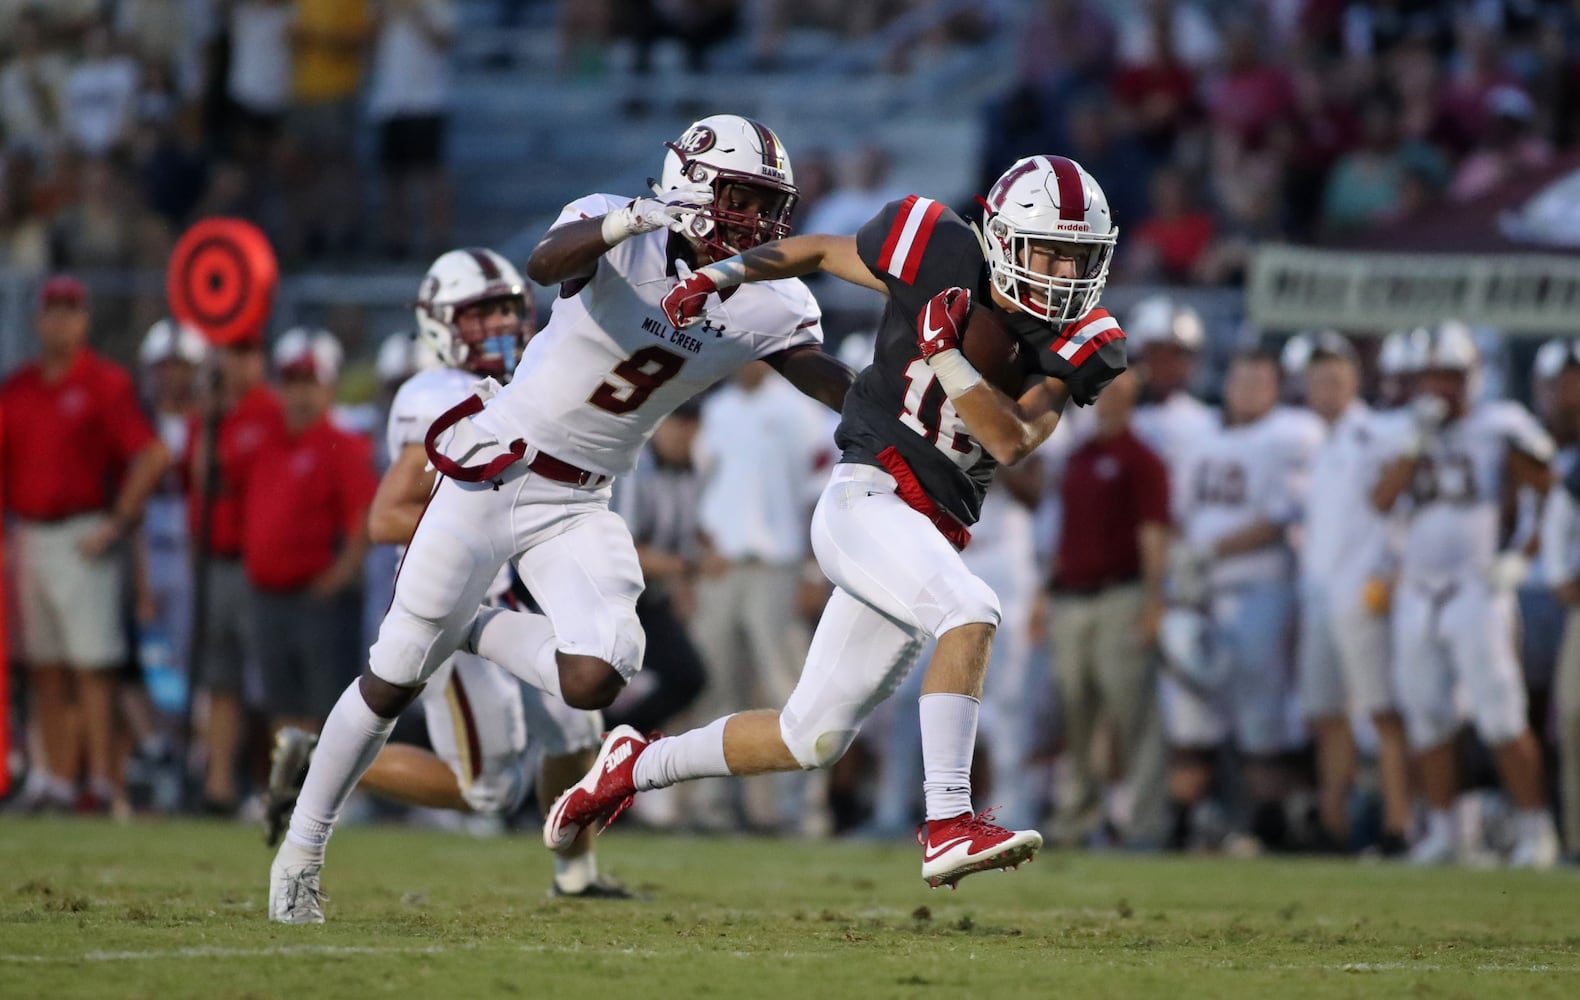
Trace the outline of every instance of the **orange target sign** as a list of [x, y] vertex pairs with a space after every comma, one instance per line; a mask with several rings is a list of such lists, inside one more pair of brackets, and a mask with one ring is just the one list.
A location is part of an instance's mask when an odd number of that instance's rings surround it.
[[167, 295], [174, 318], [197, 327], [211, 343], [221, 346], [260, 337], [271, 312], [279, 268], [270, 242], [257, 226], [243, 219], [213, 217], [198, 221], [180, 237], [171, 258], [167, 274]]

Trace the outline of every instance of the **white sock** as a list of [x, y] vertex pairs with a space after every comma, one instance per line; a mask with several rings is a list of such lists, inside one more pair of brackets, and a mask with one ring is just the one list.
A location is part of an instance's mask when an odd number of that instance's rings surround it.
[[482, 608], [472, 625], [468, 637], [467, 646], [479, 655], [501, 666], [525, 683], [562, 700], [557, 654], [557, 640], [551, 622], [545, 615], [499, 608]]
[[564, 858], [557, 854], [554, 856], [555, 874], [555, 882], [563, 892], [574, 893], [579, 892], [595, 882], [598, 876], [598, 870], [595, 855], [591, 852], [572, 858]]
[[724, 732], [729, 716], [724, 716], [705, 726], [671, 737], [662, 738], [650, 744], [638, 759], [633, 769], [633, 777], [637, 790], [644, 791], [666, 787], [680, 782], [702, 778], [727, 776], [731, 773], [725, 761]]
[[365, 703], [357, 681], [353, 681], [341, 696], [325, 721], [286, 835], [286, 840], [321, 857], [333, 826], [347, 798], [386, 742], [396, 720], [380, 717]]
[[972, 812], [970, 777], [980, 706], [978, 699], [965, 695], [949, 693], [923, 694], [919, 700], [924, 775], [925, 815], [928, 821], [945, 819]]

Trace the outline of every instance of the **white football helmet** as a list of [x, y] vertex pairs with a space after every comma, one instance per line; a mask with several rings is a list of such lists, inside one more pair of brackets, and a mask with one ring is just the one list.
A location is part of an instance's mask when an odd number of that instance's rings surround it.
[[1377, 362], [1379, 373], [1384, 376], [1393, 377], [1408, 376], [1420, 370], [1420, 348], [1428, 333], [1423, 328], [1395, 330], [1385, 335], [1379, 347]]
[[[530, 334], [533, 304], [529, 290], [516, 268], [500, 254], [486, 248], [468, 248], [449, 251], [434, 261], [422, 282], [415, 310], [418, 338], [444, 365], [498, 378], [509, 377]], [[493, 299], [507, 299], [516, 302], [521, 322], [507, 332], [490, 336], [485, 328], [462, 332], [457, 320], [459, 312], [469, 306]]]
[[[790, 218], [798, 197], [788, 153], [774, 132], [763, 124], [737, 115], [721, 114], [702, 118], [688, 127], [676, 141], [666, 143], [668, 150], [655, 189], [658, 193], [701, 183], [713, 187], [714, 203], [695, 212], [683, 232], [693, 242], [709, 248], [718, 256], [729, 256], [790, 234]], [[762, 198], [761, 204], [748, 211], [732, 203], [729, 190], [737, 185], [753, 188]]]
[[1479, 352], [1472, 332], [1468, 325], [1458, 320], [1445, 320], [1425, 332], [1424, 338], [1420, 338], [1421, 347], [1419, 363], [1420, 370], [1448, 370], [1470, 372], [1479, 366]]
[[[1096, 306], [1106, 282], [1118, 234], [1101, 187], [1077, 162], [1062, 156], [1042, 155], [1021, 159], [998, 179], [984, 203], [984, 242], [994, 287], [1020, 309], [1047, 322], [1062, 325], [1080, 319]], [[1054, 278], [1031, 267], [1033, 243], [1077, 244], [1079, 265], [1077, 278]]]
[[193, 326], [170, 319], [162, 319], [157, 321], [147, 330], [139, 349], [138, 358], [141, 365], [148, 366], [169, 360], [181, 361], [194, 365], [201, 364], [206, 356], [207, 342], [201, 333]]
[[1533, 359], [1532, 372], [1533, 380], [1540, 382], [1553, 379], [1566, 368], [1580, 365], [1580, 343], [1571, 338], [1559, 337], [1544, 342], [1538, 349]]
[[1205, 327], [1199, 312], [1189, 305], [1175, 302], [1166, 295], [1153, 295], [1139, 301], [1131, 309], [1124, 327], [1128, 343], [1137, 350], [1154, 343], [1170, 344], [1194, 352], [1199, 352], [1205, 344]]

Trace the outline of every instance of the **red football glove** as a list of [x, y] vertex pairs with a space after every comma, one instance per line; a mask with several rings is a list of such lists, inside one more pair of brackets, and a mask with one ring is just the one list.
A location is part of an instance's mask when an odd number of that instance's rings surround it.
[[940, 352], [959, 348], [971, 305], [971, 296], [969, 290], [959, 287], [951, 287], [935, 295], [927, 304], [918, 318], [917, 335], [921, 355], [925, 360]]
[[705, 273], [689, 272], [683, 263], [677, 262], [677, 280], [661, 301], [661, 308], [669, 324], [678, 329], [686, 328], [696, 323], [703, 315], [707, 298], [718, 290], [715, 281]]

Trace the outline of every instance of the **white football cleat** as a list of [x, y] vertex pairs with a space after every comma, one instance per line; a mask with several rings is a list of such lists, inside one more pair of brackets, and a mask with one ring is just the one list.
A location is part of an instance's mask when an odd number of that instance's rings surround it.
[[[269, 919], [273, 922], [288, 924], [321, 924], [325, 922], [323, 905], [327, 898], [320, 889], [322, 863], [288, 864], [277, 856], [270, 869]], [[287, 843], [281, 853], [291, 846]]]
[[1550, 813], [1542, 811], [1536, 814], [1521, 814], [1516, 821], [1519, 825], [1520, 831], [1508, 858], [1508, 865], [1512, 868], [1549, 869], [1557, 864], [1560, 854], [1559, 839]]
[[1022, 863], [1030, 861], [1043, 844], [1043, 837], [1036, 831], [1012, 831], [992, 823], [993, 810], [986, 810], [978, 814], [965, 813], [953, 818], [925, 822], [917, 829], [917, 839], [924, 851], [922, 877], [933, 889], [945, 884], [953, 889], [961, 879], [976, 872], [1017, 867]]
[[1451, 823], [1428, 827], [1428, 833], [1413, 845], [1409, 853], [1409, 864], [1417, 866], [1435, 866], [1452, 864], [1459, 860], [1459, 844]]

